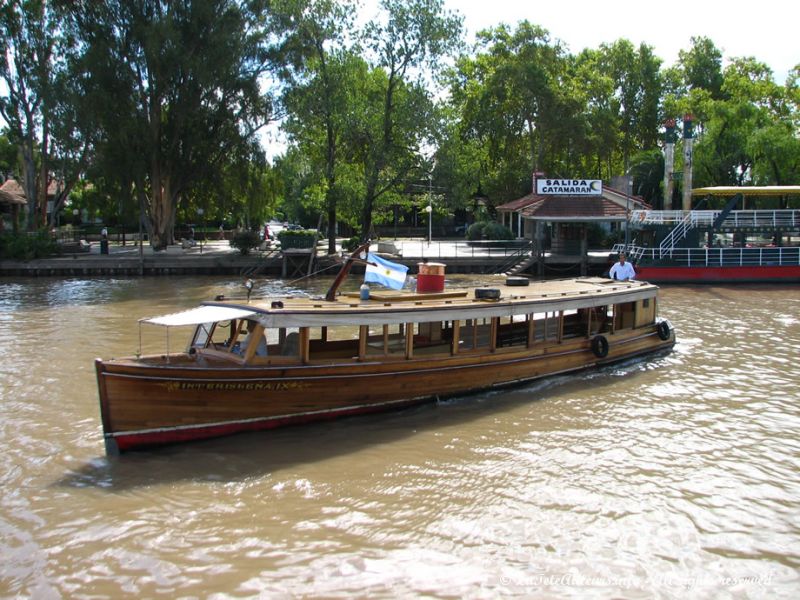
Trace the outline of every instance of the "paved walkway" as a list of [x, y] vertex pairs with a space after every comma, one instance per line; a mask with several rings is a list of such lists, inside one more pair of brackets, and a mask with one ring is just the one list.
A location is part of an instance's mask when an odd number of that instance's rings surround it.
[[[253, 251], [247, 256], [243, 256], [225, 240], [211, 240], [186, 248], [175, 244], [162, 251], [156, 252], [146, 243], [141, 250], [133, 241], [123, 245], [112, 239], [109, 243], [108, 254], [102, 254], [100, 241], [92, 241], [89, 252], [74, 252], [55, 257], [26, 261], [0, 261], [0, 276], [36, 275], [77, 276], [95, 274], [121, 275], [142, 274], [239, 274], [256, 273], [292, 277], [293, 273], [306, 272], [307, 268], [296, 260], [287, 263], [278, 250]], [[416, 263], [424, 260], [445, 263], [449, 272], [455, 273], [486, 272], [493, 269], [507, 270], [509, 261], [513, 262], [520, 249], [518, 245], [471, 245], [462, 240], [438, 240], [429, 242], [419, 239], [385, 239], [372, 245], [372, 250], [396, 256], [398, 261], [416, 270]], [[574, 268], [576, 257], [560, 257], [547, 254], [544, 260], [549, 264]], [[591, 251], [587, 262], [597, 268], [608, 261], [609, 251]], [[317, 271], [333, 268], [336, 262], [326, 255], [321, 246], [318, 256]]]

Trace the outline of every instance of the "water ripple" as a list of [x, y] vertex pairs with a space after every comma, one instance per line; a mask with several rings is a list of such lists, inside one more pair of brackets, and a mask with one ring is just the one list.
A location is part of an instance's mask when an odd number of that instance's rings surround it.
[[[138, 343], [135, 319], [193, 304], [218, 293], [238, 294], [241, 281], [167, 278], [160, 280], [37, 280], [0, 286], [0, 336], [15, 343], [0, 345], [0, 474], [0, 579], [4, 595], [40, 597], [388, 597], [685, 598], [795, 598], [800, 591], [800, 437], [800, 360], [800, 299], [795, 288], [666, 288], [660, 306], [678, 329], [679, 342], [672, 353], [512, 389], [470, 396], [398, 413], [232, 438], [110, 459], [103, 457], [92, 358], [129, 353]], [[258, 282], [263, 290], [282, 288], [283, 283]], [[326, 286], [317, 282], [304, 290], [314, 295]]]

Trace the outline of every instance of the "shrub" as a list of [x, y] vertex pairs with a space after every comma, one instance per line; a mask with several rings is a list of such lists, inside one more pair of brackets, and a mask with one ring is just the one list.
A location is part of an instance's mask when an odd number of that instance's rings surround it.
[[342, 242], [342, 249], [346, 251], [351, 252], [359, 246], [361, 242], [359, 236], [354, 236]]
[[486, 239], [493, 240], [510, 240], [514, 239], [514, 234], [508, 227], [496, 222], [488, 222], [484, 230], [484, 235]]
[[261, 242], [259, 234], [254, 231], [245, 230], [236, 232], [229, 243], [231, 247], [238, 249], [242, 255], [248, 255], [252, 249], [257, 248]]
[[312, 248], [315, 242], [317, 234], [315, 231], [303, 230], [292, 230], [284, 229], [278, 233], [278, 238], [281, 244], [281, 249], [294, 248]]
[[466, 238], [471, 241], [482, 240], [484, 231], [486, 224], [485, 222], [477, 222], [470, 225], [466, 232]]
[[488, 222], [481, 222], [475, 223], [468, 228], [466, 236], [468, 240], [473, 241], [484, 239], [491, 240], [509, 240], [514, 239], [514, 234], [509, 228], [497, 222], [490, 221]]
[[28, 260], [47, 257], [58, 252], [58, 247], [56, 242], [47, 231], [40, 231], [34, 234], [28, 234], [24, 233], [16, 234], [4, 234], [0, 235], [0, 258], [8, 258], [18, 260]]

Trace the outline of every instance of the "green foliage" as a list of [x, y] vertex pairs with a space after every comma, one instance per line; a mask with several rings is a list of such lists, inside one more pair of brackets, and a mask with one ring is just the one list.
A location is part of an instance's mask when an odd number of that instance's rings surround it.
[[633, 195], [642, 197], [648, 203], [656, 209], [664, 209], [661, 205], [663, 197], [661, 188], [664, 169], [664, 157], [659, 148], [647, 151], [642, 151], [634, 155], [631, 159], [630, 173], [633, 177]]
[[[650, 46], [621, 39], [573, 54], [545, 29], [526, 21], [480, 31], [475, 48], [457, 58], [447, 75], [448, 101], [438, 103], [442, 59], [461, 49], [461, 21], [438, 0], [383, 0], [376, 19], [357, 29], [351, 0], [290, 0], [271, 3], [218, 1], [176, 3], [163, 0], [64, 3], [27, 0], [0, 7], [0, 86], [0, 114], [8, 128], [0, 134], [0, 172], [15, 173], [31, 198], [42, 172], [62, 176], [61, 189], [74, 191], [60, 222], [69, 222], [75, 207], [106, 223], [135, 227], [142, 205], [154, 245], [167, 243], [174, 224], [225, 222], [254, 226], [280, 210], [290, 220], [308, 225], [327, 218], [329, 249], [335, 248], [336, 225], [369, 236], [372, 223], [391, 223], [397, 206], [410, 214], [421, 182], [431, 179], [437, 194], [436, 216], [458, 214], [458, 220], [491, 220], [497, 205], [530, 192], [532, 170], [554, 177], [609, 178], [626, 173], [634, 176], [634, 191], [659, 209], [663, 168], [660, 133], [663, 118], [696, 115], [694, 185], [791, 184], [800, 181], [800, 91], [797, 69], [780, 86], [766, 66], [753, 58], [725, 58], [709, 38], [694, 38], [675, 64], [664, 69]], [[270, 167], [255, 132], [273, 116], [273, 90], [282, 90], [283, 130], [289, 141], [289, 150]], [[682, 169], [682, 153], [676, 148], [676, 172]], [[275, 87], [263, 88], [271, 73]]]
[[17, 170], [17, 149], [12, 143], [7, 129], [2, 129], [0, 132], [0, 173], [5, 174], [9, 174]]
[[165, 247], [171, 240], [176, 208], [183, 200], [204, 186], [218, 189], [235, 164], [236, 175], [245, 175], [239, 189], [247, 190], [254, 179], [248, 171], [259, 163], [256, 133], [271, 115], [271, 96], [260, 89], [260, 82], [268, 67], [268, 13], [258, 10], [257, 3], [210, 0], [206, 2], [175, 3], [162, 1], [137, 3], [116, 0], [107, 2], [81, 4], [81, 9], [73, 12], [75, 34], [86, 47], [85, 66], [89, 101], [101, 126], [103, 142], [98, 166], [107, 178], [118, 180], [122, 188], [134, 186], [138, 198], [146, 198], [145, 207], [149, 220], [150, 241], [156, 249]]
[[499, 223], [492, 221], [484, 221], [472, 224], [467, 230], [466, 235], [468, 240], [475, 241], [483, 239], [488, 240], [510, 240], [514, 239], [514, 234], [509, 228]]
[[229, 243], [230, 246], [238, 249], [241, 255], [248, 255], [253, 249], [258, 247], [261, 242], [259, 234], [257, 232], [250, 230], [243, 230], [235, 233]]
[[691, 37], [692, 48], [679, 51], [678, 60], [678, 67], [682, 74], [684, 85], [689, 89], [703, 89], [708, 91], [712, 98], [719, 99], [723, 98], [722, 91], [723, 80], [722, 67], [722, 53], [708, 37]]
[[360, 220], [362, 237], [368, 237], [372, 227], [374, 210], [383, 195], [399, 186], [418, 166], [421, 161], [417, 150], [432, 138], [438, 124], [437, 116], [423, 76], [436, 77], [442, 59], [458, 50], [461, 41], [462, 19], [443, 8], [443, 0], [384, 0], [381, 5], [385, 11], [382, 20], [368, 23], [364, 33], [364, 42], [375, 58], [368, 77], [363, 80], [364, 88], [358, 96], [362, 100], [363, 111], [353, 111], [346, 130], [349, 145], [357, 163], [363, 167], [364, 194]]
[[348, 239], [344, 240], [341, 245], [343, 250], [351, 252], [357, 248], [361, 243], [361, 239], [357, 236], [353, 236]]
[[282, 249], [293, 248], [313, 248], [317, 235], [316, 231], [302, 230], [294, 230], [284, 229], [278, 233], [278, 240], [280, 241]]
[[19, 260], [29, 260], [48, 257], [58, 252], [57, 244], [48, 232], [43, 230], [36, 233], [26, 234], [27, 233], [13, 234], [0, 234], [0, 258]]

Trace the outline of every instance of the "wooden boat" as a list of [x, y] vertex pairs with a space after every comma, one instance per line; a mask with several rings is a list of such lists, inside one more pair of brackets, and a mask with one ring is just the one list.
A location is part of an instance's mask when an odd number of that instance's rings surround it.
[[[775, 208], [783, 204], [797, 206], [797, 199], [800, 195], [800, 186], [761, 186], [739, 187], [721, 186], [692, 190], [693, 195], [709, 200], [716, 198], [729, 199], [722, 209], [679, 211], [634, 210], [631, 221], [639, 243], [616, 246], [615, 251], [627, 251], [629, 259], [635, 262], [638, 278], [657, 283], [735, 283], [740, 282], [773, 283], [800, 283], [800, 246], [796, 243], [800, 232], [800, 211], [796, 208]], [[770, 240], [769, 244], [749, 243], [747, 237]], [[746, 199], [756, 209], [736, 210]], [[719, 243], [722, 238], [732, 238], [736, 244]]]
[[[668, 321], [657, 318], [657, 286], [641, 281], [618, 282], [600, 277], [538, 282], [511, 280], [489, 288], [451, 289], [436, 293], [372, 292], [367, 301], [355, 295], [329, 293], [327, 299], [277, 298], [250, 301], [216, 299], [189, 311], [142, 321], [165, 327], [194, 326], [186, 351], [108, 360], [95, 360], [105, 441], [109, 453], [330, 418], [386, 410], [420, 402], [597, 366], [673, 347], [676, 334]], [[243, 344], [248, 329], [251, 343]]]

